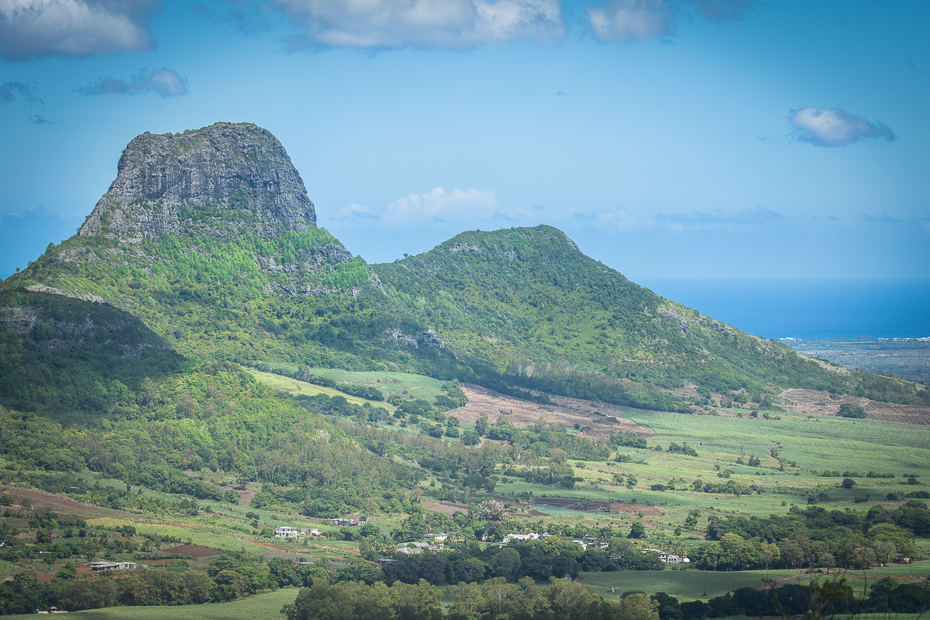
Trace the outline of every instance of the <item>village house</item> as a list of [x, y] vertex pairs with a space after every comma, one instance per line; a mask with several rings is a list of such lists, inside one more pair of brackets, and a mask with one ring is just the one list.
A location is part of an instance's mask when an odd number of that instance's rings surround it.
[[671, 564], [690, 563], [690, 559], [685, 556], [681, 556], [673, 554], [669, 554], [659, 549], [650, 548], [648, 549], [642, 549], [643, 554], [650, 552], [656, 553], [662, 563]]
[[511, 542], [523, 542], [531, 540], [544, 540], [549, 537], [549, 534], [540, 534], [533, 532], [529, 533], [523, 534], [508, 534], [504, 536], [503, 543], [505, 545]]
[[109, 570], [132, 570], [137, 568], [137, 564], [132, 562], [122, 562], [100, 561], [93, 561], [86, 564], [92, 571], [97, 572]]
[[277, 538], [296, 538], [299, 536], [299, 532], [297, 529], [290, 527], [280, 526], [275, 528], [275, 532], [274, 536]]
[[424, 549], [429, 549], [429, 544], [424, 542], [415, 541], [411, 542], [406, 542], [397, 544], [396, 549], [397, 553], [412, 554], [418, 554], [422, 553]]

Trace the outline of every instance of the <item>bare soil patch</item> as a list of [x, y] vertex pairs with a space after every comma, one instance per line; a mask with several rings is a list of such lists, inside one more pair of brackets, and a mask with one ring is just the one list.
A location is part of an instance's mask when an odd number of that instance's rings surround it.
[[225, 554], [225, 551], [218, 550], [201, 546], [184, 544], [168, 548], [158, 550], [159, 553], [188, 555], [196, 558], [200, 558]]
[[595, 438], [606, 438], [613, 432], [632, 432], [649, 438], [655, 431], [647, 427], [623, 418], [621, 407], [604, 403], [557, 396], [550, 396], [555, 405], [545, 405], [504, 395], [483, 387], [471, 384], [464, 384], [463, 389], [468, 399], [466, 406], [447, 412], [466, 424], [472, 424], [485, 414], [491, 422], [496, 422], [502, 415], [507, 417], [513, 425], [519, 428], [534, 425], [541, 417], [549, 424], [558, 424], [571, 428], [577, 424], [587, 436]]
[[804, 389], [791, 389], [782, 393], [782, 397], [792, 403], [785, 407], [789, 412], [802, 413], [825, 416], [836, 416], [841, 405], [846, 403], [861, 406], [866, 410], [866, 418], [870, 419], [913, 424], [930, 424], [930, 407], [924, 406], [891, 404], [853, 396], [832, 394], [823, 391]]
[[125, 518], [129, 516], [138, 516], [128, 512], [110, 509], [91, 505], [63, 496], [31, 489], [24, 489], [16, 487], [6, 486], [4, 492], [9, 493], [13, 498], [15, 506], [19, 506], [23, 498], [28, 498], [34, 507], [46, 507], [60, 515], [67, 514], [73, 515], [83, 519], [105, 517]]
[[655, 506], [639, 504], [634, 504], [618, 502], [615, 502], [610, 505], [610, 510], [613, 512], [621, 512], [631, 514], [637, 514], [641, 511], [644, 516], [661, 517], [665, 514], [659, 507]]
[[15, 576], [21, 573], [30, 572], [34, 572], [39, 583], [44, 583], [53, 580], [55, 576], [52, 573], [44, 571], [36, 570], [32, 568], [22, 567], [14, 570], [8, 577], [3, 580], [5, 582], [12, 581]]
[[422, 505], [427, 509], [435, 512], [439, 512], [451, 516], [456, 512], [460, 512], [464, 514], [468, 514], [468, 507], [467, 505], [443, 501], [431, 501], [421, 500]]

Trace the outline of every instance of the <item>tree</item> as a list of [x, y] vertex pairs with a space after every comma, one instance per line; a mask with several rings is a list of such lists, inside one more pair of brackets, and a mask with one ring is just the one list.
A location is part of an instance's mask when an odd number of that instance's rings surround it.
[[631, 528], [627, 538], [645, 538], [645, 530], [643, 525], [641, 522], [635, 521], [631, 526]]
[[476, 421], [474, 425], [476, 433], [480, 436], [485, 436], [487, 433], [489, 425], [489, 421], [486, 414], [482, 414]]
[[760, 546], [767, 574], [768, 572], [770, 563], [779, 560], [781, 555], [778, 545], [774, 543], [762, 542]]
[[841, 404], [837, 415], [841, 417], [852, 418], [866, 418], [866, 410], [861, 406], [848, 403]]
[[659, 620], [659, 602], [644, 594], [640, 593], [633, 593], [626, 596], [618, 603], [611, 604], [618, 608], [616, 615], [611, 616], [617, 620]]
[[857, 485], [856, 481], [851, 478], [844, 478], [841, 483], [841, 487], [845, 489], [851, 489]]
[[856, 546], [851, 550], [850, 559], [856, 568], [862, 569], [866, 569], [876, 564], [877, 561], [875, 553], [870, 547], [862, 546]]
[[583, 585], [568, 578], [562, 579], [551, 577], [549, 587], [545, 590], [544, 595], [548, 601], [551, 610], [557, 618], [569, 620], [583, 620], [589, 617], [589, 607], [598, 603], [599, 597], [591, 592]]
[[449, 586], [445, 594], [453, 601], [452, 612], [457, 615], [466, 618], [476, 618], [480, 617], [481, 613], [487, 605], [487, 601], [480, 586], [476, 583], [469, 583], [461, 582], [456, 586]]

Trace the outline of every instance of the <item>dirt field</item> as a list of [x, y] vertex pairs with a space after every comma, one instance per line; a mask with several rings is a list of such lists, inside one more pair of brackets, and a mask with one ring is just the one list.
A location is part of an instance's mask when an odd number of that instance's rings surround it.
[[15, 576], [21, 573], [28, 572], [34, 572], [39, 583], [44, 583], [53, 580], [55, 576], [49, 572], [24, 567], [15, 569], [4, 581], [12, 581]]
[[421, 500], [421, 502], [426, 509], [431, 511], [438, 512], [451, 516], [456, 512], [460, 512], [464, 514], [468, 514], [468, 509], [467, 505], [443, 501], [431, 501]]
[[183, 544], [160, 550], [157, 552], [167, 554], [178, 554], [191, 556], [195, 558], [200, 558], [224, 554], [227, 552], [200, 546]]
[[46, 507], [61, 515], [72, 515], [84, 519], [107, 517], [124, 518], [128, 516], [137, 516], [127, 512], [94, 506], [65, 497], [31, 489], [25, 489], [9, 486], [3, 486], [2, 491], [11, 495], [14, 501], [14, 505], [19, 506], [23, 498], [28, 498], [34, 507]]
[[493, 424], [502, 415], [507, 416], [515, 427], [524, 427], [532, 425], [541, 417], [551, 424], [559, 424], [572, 428], [577, 424], [585, 430], [585, 435], [596, 438], [606, 438], [613, 432], [623, 431], [636, 433], [648, 437], [654, 432], [646, 426], [639, 425], [623, 418], [620, 407], [603, 403], [556, 396], [551, 397], [556, 405], [545, 405], [504, 395], [477, 385], [465, 384], [463, 388], [469, 402], [463, 407], [448, 412], [464, 424], [473, 424], [484, 413]]
[[789, 411], [815, 415], [834, 416], [838, 413], [840, 406], [845, 403], [862, 406], [866, 410], [867, 418], [871, 419], [914, 424], [930, 424], [930, 407], [890, 404], [853, 396], [837, 395], [822, 391], [802, 389], [793, 389], [782, 392], [782, 397], [793, 403], [785, 408]]
[[[595, 512], [601, 510], [609, 502], [602, 500], [581, 500], [577, 498], [560, 497], [550, 498], [546, 497], [534, 500], [535, 509], [544, 513], [547, 506]], [[611, 512], [621, 512], [631, 514], [642, 512], [644, 516], [661, 517], [665, 514], [659, 507], [641, 504], [633, 504], [618, 502], [613, 502], [608, 505]]]

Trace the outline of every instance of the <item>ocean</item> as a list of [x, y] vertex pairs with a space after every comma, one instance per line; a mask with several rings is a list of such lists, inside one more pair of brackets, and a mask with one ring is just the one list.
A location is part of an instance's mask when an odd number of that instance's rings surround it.
[[703, 314], [730, 324], [747, 333], [766, 338], [840, 338], [844, 337], [909, 338], [930, 337], [930, 279], [823, 279], [642, 277], [630, 279], [667, 298], [698, 310]]

